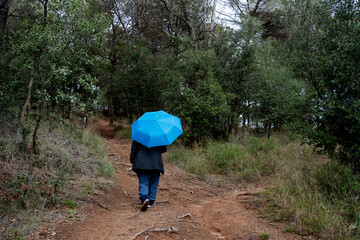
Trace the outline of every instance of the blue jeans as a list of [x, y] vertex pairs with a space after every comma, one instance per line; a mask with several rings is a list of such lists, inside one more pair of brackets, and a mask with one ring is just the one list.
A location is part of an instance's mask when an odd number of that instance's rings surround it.
[[139, 199], [140, 199], [142, 203], [147, 199], [151, 200], [150, 201], [150, 204], [153, 204], [155, 202], [155, 198], [157, 191], [160, 177], [160, 173], [150, 174], [142, 174], [140, 173], [136, 175], [138, 175], [139, 183]]

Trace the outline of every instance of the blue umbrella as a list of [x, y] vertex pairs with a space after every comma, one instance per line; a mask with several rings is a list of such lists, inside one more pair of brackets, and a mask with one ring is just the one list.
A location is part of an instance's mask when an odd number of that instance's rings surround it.
[[131, 125], [132, 139], [150, 148], [151, 147], [166, 145], [170, 145], [174, 140], [182, 134], [182, 128], [181, 123], [179, 118], [163, 111], [157, 111], [155, 112], [147, 112], [143, 115]]

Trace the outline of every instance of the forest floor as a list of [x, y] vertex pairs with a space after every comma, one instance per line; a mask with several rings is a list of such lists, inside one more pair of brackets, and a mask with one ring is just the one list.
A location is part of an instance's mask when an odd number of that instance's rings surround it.
[[102, 136], [109, 149], [109, 156], [112, 160], [116, 168], [116, 178], [114, 187], [106, 193], [96, 196], [98, 204], [88, 204], [77, 216], [76, 220], [68, 219], [59, 224], [53, 236], [47, 236], [46, 239], [78, 240], [143, 239], [192, 239], [210, 240], [215, 239], [239, 239], [252, 240], [263, 239], [284, 240], [301, 239], [302, 237], [289, 233], [282, 233], [284, 225], [280, 223], [272, 222], [264, 218], [255, 207], [248, 207], [250, 203], [256, 198], [256, 194], [262, 189], [261, 184], [247, 184], [235, 185], [225, 184], [220, 186], [202, 181], [185, 173], [180, 169], [166, 162], [166, 154], [164, 154], [165, 175], [161, 176], [157, 197], [157, 206], [144, 212], [139, 211], [141, 205], [138, 196], [138, 183], [137, 176], [132, 172], [129, 157], [131, 146], [131, 140], [115, 138], [115, 133], [105, 120], [101, 120], [92, 124], [96, 132]]

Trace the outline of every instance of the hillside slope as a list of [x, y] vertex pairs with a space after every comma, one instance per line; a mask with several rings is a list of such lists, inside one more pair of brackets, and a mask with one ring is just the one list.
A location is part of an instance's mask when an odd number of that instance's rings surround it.
[[94, 129], [101, 135], [109, 148], [109, 155], [113, 160], [117, 170], [116, 186], [108, 193], [98, 198], [102, 206], [89, 204], [87, 210], [81, 212], [77, 221], [66, 221], [62, 223], [53, 239], [85, 239], [89, 240], [116, 239], [270, 239], [283, 240], [300, 239], [299, 236], [281, 232], [282, 226], [278, 224], [272, 223], [259, 216], [257, 210], [247, 208], [247, 203], [253, 199], [255, 194], [258, 190], [255, 186], [222, 187], [220, 188], [196, 179], [185, 177], [182, 170], [169, 164], [165, 161], [165, 175], [161, 177], [157, 198], [157, 206], [145, 212], [139, 212], [140, 204], [138, 197], [138, 184], [136, 175], [132, 172], [129, 157], [131, 145], [131, 140], [119, 139], [115, 138], [111, 127], [105, 121], [101, 120], [93, 125]]

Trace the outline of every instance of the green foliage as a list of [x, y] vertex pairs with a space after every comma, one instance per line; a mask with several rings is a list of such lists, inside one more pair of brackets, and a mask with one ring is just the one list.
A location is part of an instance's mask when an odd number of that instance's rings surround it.
[[72, 209], [71, 208], [68, 212], [68, 216], [67, 217], [72, 220], [75, 221], [76, 221], [76, 214], [77, 214], [76, 210]]
[[27, 197], [24, 193], [28, 186], [26, 185], [26, 181], [27, 179], [25, 175], [18, 175], [16, 179], [10, 180], [11, 181], [6, 180], [1, 184], [2, 186], [0, 187], [8, 189], [9, 193], [9, 197], [17, 204], [15, 204], [17, 208], [21, 208], [24, 207], [24, 202], [26, 197]]
[[126, 117], [133, 121], [135, 116], [139, 116], [148, 111], [153, 111], [163, 109], [168, 99], [167, 100], [169, 86], [175, 81], [176, 75], [173, 70], [176, 66], [173, 57], [160, 54], [152, 54], [141, 39], [130, 43], [120, 39], [111, 50], [116, 56], [122, 56], [115, 62], [108, 62], [103, 69], [99, 69], [99, 73], [100, 83], [103, 88], [105, 98], [113, 97], [114, 109], [115, 114], [120, 117]]
[[78, 204], [74, 201], [70, 200], [66, 200], [62, 202], [62, 205], [65, 207], [69, 208], [74, 209], [78, 208]]
[[[4, 56], [7, 66], [7, 73], [1, 85], [6, 91], [0, 90], [1, 94], [0, 100], [4, 100], [8, 97], [13, 98], [12, 105], [8, 105], [4, 110], [22, 106], [25, 97], [29, 96], [27, 87], [30, 86], [31, 100], [31, 106], [35, 108], [42, 107], [42, 104], [46, 104], [47, 114], [54, 110], [69, 114], [73, 110], [85, 112], [88, 104], [94, 97], [94, 85], [97, 81], [88, 71], [96, 61], [95, 56], [91, 53], [92, 49], [99, 47], [104, 37], [106, 21], [102, 15], [90, 16], [84, 1], [74, 0], [65, 2], [57, 1], [49, 2], [50, 9], [46, 21], [39, 19], [34, 22], [26, 20], [22, 21], [17, 28], [13, 29], [11, 37], [7, 38], [8, 50]], [[34, 82], [31, 87], [28, 82]]]
[[220, 85], [214, 78], [213, 67], [216, 61], [214, 53], [210, 51], [201, 51], [199, 52], [191, 52], [184, 56], [184, 63], [181, 67], [181, 71], [184, 73], [184, 77], [177, 94], [174, 97], [173, 108], [173, 112], [180, 117], [185, 126], [184, 132], [182, 137], [186, 145], [187, 144], [192, 144], [208, 137], [223, 136], [227, 117], [230, 115], [229, 108], [227, 101], [227, 96], [224, 94]]
[[303, 94], [304, 88], [304, 84], [299, 80], [294, 78], [292, 71], [282, 64], [279, 60], [278, 53], [272, 41], [268, 40], [260, 47], [258, 49], [255, 55], [255, 61], [256, 65], [253, 70], [248, 76], [249, 85], [247, 85], [250, 90], [251, 95], [254, 102], [251, 107], [252, 111], [252, 118], [265, 123], [274, 124], [274, 128], [279, 128], [288, 122], [294, 122], [296, 118], [301, 117], [302, 112], [300, 111], [305, 103]]
[[59, 176], [55, 177], [51, 182], [43, 181], [39, 181], [30, 186], [27, 185], [27, 175], [19, 175], [14, 179], [5, 180], [0, 186], [2, 189], [6, 189], [7, 194], [4, 199], [4, 204], [8, 207], [7, 211], [14, 211], [22, 209], [42, 209], [47, 206], [57, 206], [60, 200], [59, 194], [62, 190], [62, 187], [65, 183], [65, 179], [63, 174], [59, 174]]
[[[360, 68], [358, 58], [360, 50], [359, 40], [360, 25], [359, 27], [360, 6], [358, 1], [346, 1], [332, 0], [330, 1], [308, 1], [292, 3], [292, 15], [288, 19], [297, 23], [299, 27], [296, 31], [292, 30], [293, 38], [288, 42], [288, 50], [293, 48], [291, 61], [294, 71], [298, 77], [306, 79], [310, 87], [306, 89], [312, 97], [309, 103], [311, 115], [307, 117], [306, 122], [312, 124], [314, 128], [307, 128], [307, 133], [312, 143], [331, 156], [339, 159], [345, 163], [350, 163], [354, 169], [359, 170], [359, 147], [360, 125], [359, 104], [360, 88], [359, 90]], [[309, 31], [309, 29], [316, 29], [316, 31]], [[311, 17], [301, 17], [306, 15]]]
[[270, 238], [270, 234], [266, 233], [260, 233], [259, 236], [260, 239], [264, 239], [265, 240]]
[[217, 80], [222, 86], [225, 93], [232, 97], [228, 101], [231, 111], [230, 124], [238, 125], [240, 120], [240, 114], [245, 118], [250, 118], [252, 111], [250, 108], [253, 100], [253, 92], [256, 88], [251, 80], [249, 80], [249, 74], [251, 74], [256, 65], [255, 60], [255, 56], [257, 49], [257, 45], [260, 40], [261, 24], [256, 18], [246, 15], [248, 16], [241, 16], [242, 27], [236, 31], [229, 28], [224, 29], [220, 27], [216, 29], [216, 37], [214, 40], [214, 49], [218, 62], [215, 71]]
[[360, 170], [360, 144], [359, 140], [360, 132], [360, 91], [359, 87], [360, 79], [360, 74], [358, 56], [360, 52], [359, 35], [360, 31], [360, 27], [357, 23], [360, 19], [360, 4], [356, 1], [345, 2], [339, 1], [330, 1], [329, 4], [323, 4], [323, 8], [328, 7], [334, 11], [335, 22], [331, 19], [326, 19], [322, 18], [321, 21], [329, 23], [329, 25], [323, 25], [323, 32], [319, 37], [321, 46], [320, 51], [325, 52], [322, 71], [323, 76], [321, 80], [321, 106], [324, 110], [319, 109], [321, 115], [316, 132], [318, 134], [311, 135], [316, 143], [327, 151], [331, 155], [335, 153], [341, 160], [347, 163], [351, 163], [357, 170]]

